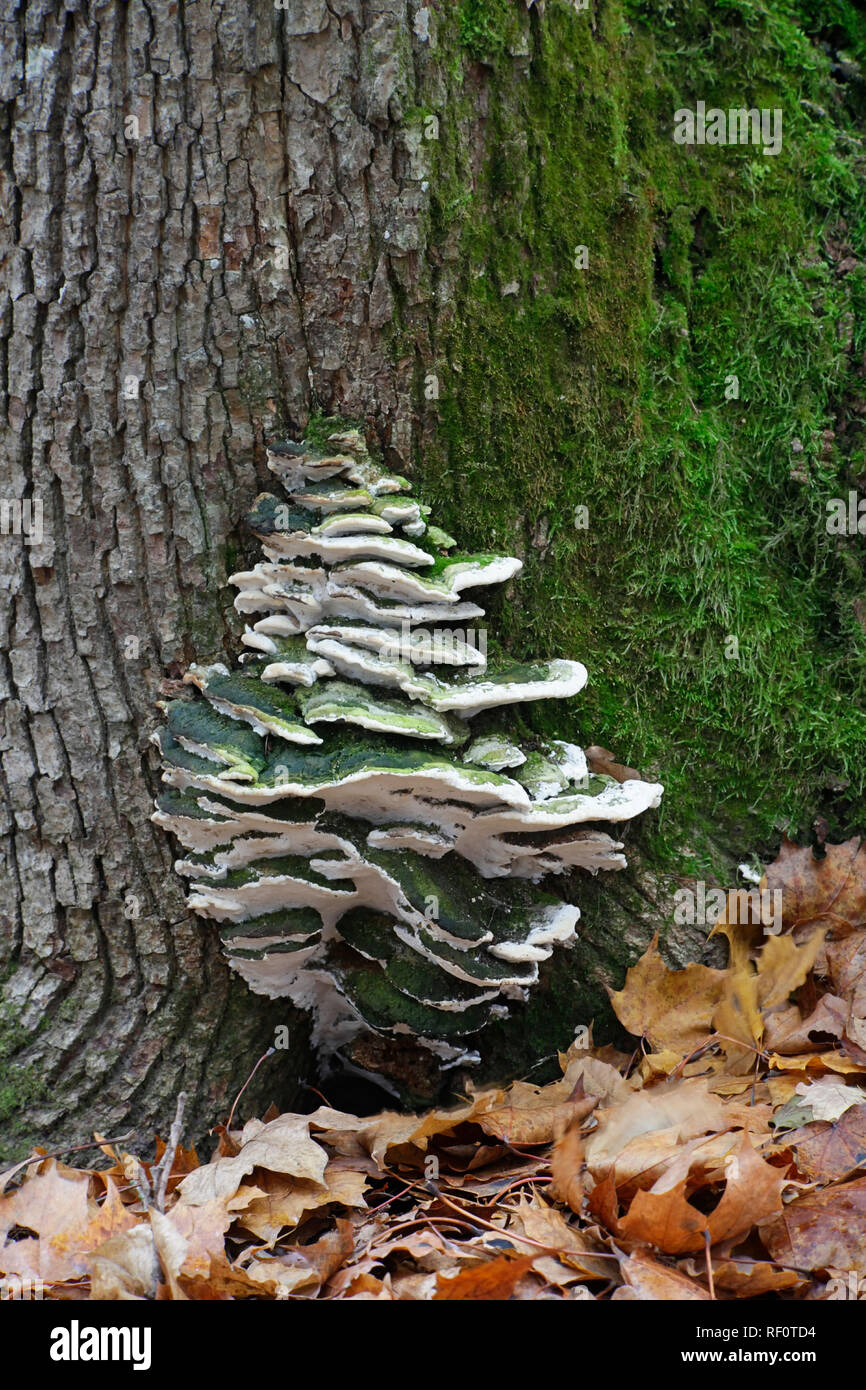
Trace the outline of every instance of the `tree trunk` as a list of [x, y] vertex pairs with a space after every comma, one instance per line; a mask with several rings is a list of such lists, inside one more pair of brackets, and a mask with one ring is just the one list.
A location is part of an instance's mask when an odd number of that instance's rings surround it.
[[[393, 360], [383, 331], [393, 315], [393, 266], [382, 224], [405, 193], [394, 109], [415, 98], [406, 0], [301, 0], [280, 11], [262, 0], [182, 6], [44, 1], [5, 21], [2, 45], [3, 296], [2, 300], [3, 498], [31, 502], [10, 514], [0, 546], [4, 571], [3, 760], [4, 854], [2, 1047], [6, 1074], [0, 1096], [8, 1149], [136, 1129], [145, 1138], [170, 1119], [178, 1089], [190, 1092], [189, 1133], [219, 1121], [279, 1023], [292, 1023], [293, 1048], [265, 1064], [250, 1095], [290, 1102], [302, 1071], [304, 1026], [288, 1007], [254, 998], [221, 964], [214, 932], [187, 914], [167, 837], [148, 822], [157, 779], [150, 743], [162, 682], [192, 659], [220, 656], [236, 627], [224, 585], [240, 516], [263, 484], [262, 440], [300, 429], [318, 407], [372, 418], [398, 463], [409, 461], [411, 360]], [[416, 282], [419, 252], [404, 235], [398, 252], [403, 293]]]

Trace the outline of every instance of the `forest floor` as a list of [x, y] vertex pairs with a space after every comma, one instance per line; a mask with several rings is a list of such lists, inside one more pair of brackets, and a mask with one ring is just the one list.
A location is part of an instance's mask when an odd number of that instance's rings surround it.
[[756, 888], [725, 893], [713, 933], [727, 940], [728, 965], [667, 968], [654, 940], [610, 1002], [634, 1042], [631, 1052], [593, 1045], [591, 1029], [581, 1029], [560, 1061], [562, 1077], [543, 1087], [524, 1082], [469, 1092], [459, 1106], [416, 1114], [389, 1112], [360, 1117], [322, 1104], [311, 1114], [277, 1114], [236, 1122], [242, 1090], [225, 1123], [215, 1124], [216, 1150], [205, 1163], [183, 1145], [183, 1098], [152, 1163], [125, 1151], [121, 1137], [94, 1136], [105, 1162], [99, 1170], [72, 1167], [42, 1150], [0, 1175], [0, 1266], [7, 1295], [25, 1287], [53, 1300], [538, 1300], [816, 1300], [857, 1298], [866, 1274], [866, 848], [858, 839], [808, 848], [786, 842]]

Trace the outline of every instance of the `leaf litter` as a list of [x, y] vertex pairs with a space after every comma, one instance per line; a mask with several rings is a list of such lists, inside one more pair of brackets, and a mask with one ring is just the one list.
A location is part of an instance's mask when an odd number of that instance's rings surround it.
[[561, 1080], [468, 1091], [459, 1104], [414, 1115], [387, 1112], [360, 1117], [323, 1105], [310, 1114], [276, 1114], [216, 1128], [217, 1149], [207, 1163], [175, 1141], [183, 1105], [172, 1128], [171, 1155], [160, 1138], [151, 1163], [97, 1134], [105, 1167], [73, 1169], [42, 1150], [0, 1176], [0, 1275], [41, 1281], [46, 1297], [61, 1300], [658, 1300], [826, 1299], [866, 1272], [866, 848], [857, 840], [825, 847], [823, 858], [786, 840], [760, 887], [782, 893], [782, 918], [772, 932], [730, 900], [712, 931], [728, 939], [728, 965], [669, 970], [654, 939], [610, 1000], [620, 1022], [635, 1040], [631, 1054], [593, 1045], [591, 1033], [559, 1056]]

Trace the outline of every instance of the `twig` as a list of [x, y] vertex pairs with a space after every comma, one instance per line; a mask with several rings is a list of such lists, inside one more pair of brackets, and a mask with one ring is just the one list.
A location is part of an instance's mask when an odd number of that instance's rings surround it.
[[492, 1231], [501, 1238], [515, 1240], [543, 1251], [547, 1254], [556, 1253], [551, 1245], [539, 1242], [518, 1234], [512, 1230], [498, 1226], [478, 1216], [455, 1203], [444, 1195], [435, 1183], [428, 1181], [425, 1185], [432, 1194], [442, 1203], [458, 1214], [463, 1221], [468, 1220], [474, 1226], [480, 1226]]
[[186, 1092], [182, 1091], [178, 1094], [175, 1116], [164, 1153], [153, 1173], [153, 1185], [155, 1205], [160, 1212], [164, 1211], [168, 1183], [171, 1173], [177, 1148], [180, 1142], [184, 1112], [187, 1098]]
[[709, 1289], [709, 1295], [711, 1300], [716, 1300], [711, 1259], [711, 1242], [709, 1229], [704, 1229], [705, 1251], [706, 1267]]
[[255, 1074], [262, 1062], [275, 1053], [276, 1049], [271, 1046], [259, 1059], [256, 1063], [247, 1079], [238, 1094], [230, 1111], [226, 1126], [226, 1130], [230, 1131], [233, 1117], [237, 1106], [245, 1090], [252, 1080]]

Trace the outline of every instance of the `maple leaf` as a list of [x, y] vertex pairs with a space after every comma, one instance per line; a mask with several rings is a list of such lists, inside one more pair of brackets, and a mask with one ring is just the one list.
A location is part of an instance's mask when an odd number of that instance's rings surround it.
[[90, 1299], [104, 1301], [133, 1301], [155, 1297], [159, 1267], [152, 1231], [148, 1225], [140, 1224], [121, 1234], [111, 1237], [88, 1254], [86, 1262], [90, 1278]]
[[[66, 1168], [50, 1158], [14, 1192], [0, 1197], [0, 1269], [5, 1274], [40, 1278], [47, 1284], [82, 1277], [87, 1271], [87, 1254], [111, 1237], [131, 1228], [138, 1219], [122, 1202], [113, 1181], [106, 1179], [106, 1198], [100, 1206], [89, 1197], [91, 1174]], [[34, 1236], [10, 1241], [7, 1236], [14, 1226], [34, 1232]]]
[[827, 844], [825, 858], [816, 860], [810, 847], [783, 840], [778, 857], [767, 869], [761, 883], [762, 888], [782, 892], [782, 921], [785, 928], [793, 930], [810, 923], [820, 922], [837, 932], [866, 927], [866, 851], [857, 837], [839, 845]]
[[476, 1121], [485, 1133], [517, 1145], [535, 1145], [549, 1142], [573, 1123], [579, 1123], [597, 1106], [597, 1096], [572, 1098], [568, 1081], [543, 1088], [520, 1082], [514, 1083], [507, 1092], [508, 1105], [491, 1109], [477, 1117]]
[[824, 1183], [839, 1182], [859, 1170], [866, 1169], [866, 1104], [853, 1104], [852, 1108], [846, 1108], [841, 1117], [832, 1122], [811, 1123], [785, 1135], [785, 1144], [794, 1150], [798, 1170], [808, 1179]]
[[866, 1052], [866, 933], [858, 931], [839, 941], [831, 943], [827, 949], [827, 963], [834, 989], [847, 1008], [847, 1016], [845, 1022], [845, 1034], [861, 1051]]
[[866, 1176], [850, 1182], [808, 1193], [789, 1203], [781, 1214], [760, 1227], [760, 1235], [767, 1250], [777, 1262], [803, 1270], [826, 1270], [830, 1268], [851, 1271], [866, 1277]]
[[555, 1145], [551, 1159], [551, 1170], [553, 1181], [550, 1191], [557, 1199], [566, 1203], [574, 1213], [580, 1214], [583, 1197], [583, 1179], [584, 1143], [580, 1131], [580, 1121], [570, 1125]]
[[713, 1027], [720, 1035], [720, 1045], [726, 1057], [726, 1071], [738, 1073], [753, 1071], [755, 1067], [755, 1058], [763, 1036], [763, 1020], [759, 1005], [759, 984], [758, 977], [749, 960], [748, 948], [742, 937], [734, 936], [730, 941], [730, 965], [724, 973], [721, 997], [713, 1015]]
[[627, 1101], [598, 1113], [598, 1127], [587, 1137], [585, 1149], [587, 1166], [596, 1180], [604, 1176], [613, 1166], [617, 1157], [634, 1138], [657, 1131], [669, 1131], [677, 1141], [682, 1142], [705, 1133], [723, 1131], [728, 1127], [724, 1108], [717, 1098], [709, 1094], [706, 1080], [696, 1079], [663, 1083], [645, 1091], [634, 1093]]
[[505, 1300], [510, 1298], [519, 1282], [533, 1266], [533, 1257], [502, 1255], [476, 1267], [464, 1270], [451, 1279], [439, 1276], [434, 1301], [476, 1300]]
[[793, 1004], [772, 1011], [765, 1015], [764, 1047], [768, 1050], [794, 1055], [810, 1049], [820, 1050], [826, 1046], [829, 1039], [841, 1039], [844, 1035], [848, 1011], [844, 1000], [834, 994], [826, 994], [820, 998], [808, 1016], [804, 1017], [799, 1007]]
[[638, 1249], [620, 1261], [620, 1273], [625, 1284], [634, 1291], [634, 1296], [643, 1301], [665, 1301], [672, 1300], [703, 1301], [708, 1300], [710, 1296], [706, 1289], [682, 1272], [664, 1264], [647, 1251]]
[[309, 1134], [309, 1116], [284, 1115], [266, 1125], [259, 1121], [251, 1121], [244, 1129], [238, 1152], [233, 1156], [217, 1158], [193, 1171], [181, 1181], [178, 1188], [186, 1205], [203, 1205], [214, 1200], [224, 1200], [235, 1194], [244, 1178], [257, 1167], [313, 1181], [321, 1184], [328, 1158], [326, 1151]]
[[346, 1156], [359, 1151], [370, 1155], [383, 1172], [386, 1158], [391, 1162], [416, 1162], [420, 1167], [430, 1138], [447, 1133], [502, 1103], [504, 1096], [502, 1090], [491, 1090], [476, 1093], [465, 1105], [438, 1110], [432, 1110], [421, 1116], [384, 1112], [376, 1116], [361, 1118], [343, 1115], [324, 1106], [307, 1117], [311, 1126], [322, 1131], [320, 1138]]
[[557, 1208], [548, 1206], [538, 1196], [531, 1199], [523, 1198], [511, 1213], [508, 1231], [550, 1248], [551, 1256], [539, 1255], [534, 1262], [534, 1267], [550, 1280], [553, 1271], [551, 1282], [573, 1282], [581, 1278], [608, 1280], [611, 1276], [613, 1262], [606, 1255], [598, 1240], [567, 1220]]
[[[769, 1261], [743, 1257], [737, 1258], [723, 1257], [710, 1261], [715, 1289], [726, 1291], [739, 1298], [758, 1297], [787, 1288], [792, 1289], [804, 1283], [803, 1277], [793, 1270], [780, 1269]], [[698, 1262], [691, 1257], [683, 1261], [683, 1267], [694, 1276], [702, 1280], [706, 1279], [706, 1261], [702, 1259]]]
[[738, 1073], [754, 1071], [757, 1054], [763, 1043], [766, 1013], [781, 1006], [806, 980], [813, 968], [824, 939], [824, 928], [816, 928], [800, 946], [791, 936], [766, 936], [753, 962], [749, 946], [749, 933], [721, 918], [713, 929], [727, 935], [730, 951], [730, 960], [725, 976], [721, 1000], [713, 1018], [729, 1072]]
[[679, 1254], [702, 1249], [707, 1235], [712, 1246], [721, 1241], [736, 1241], [748, 1234], [754, 1226], [782, 1209], [782, 1189], [788, 1181], [785, 1171], [766, 1163], [754, 1150], [745, 1135], [741, 1135], [726, 1167], [729, 1174], [720, 1202], [707, 1217], [686, 1199], [688, 1178], [684, 1177], [669, 1187], [669, 1175], [664, 1175], [649, 1192], [639, 1190], [627, 1213], [619, 1220], [619, 1234], [650, 1243], [666, 1253]]
[[368, 1182], [365, 1173], [342, 1165], [352, 1160], [334, 1160], [326, 1167], [321, 1184], [307, 1179], [293, 1179], [281, 1174], [262, 1172], [254, 1175], [252, 1185], [242, 1185], [227, 1205], [246, 1230], [271, 1245], [285, 1229], [297, 1226], [309, 1213], [332, 1204], [353, 1207], [363, 1206]]
[[150, 1218], [155, 1230], [162, 1224], [166, 1241], [170, 1240], [170, 1229], [176, 1233], [179, 1243], [171, 1242], [180, 1255], [176, 1276], [206, 1276], [209, 1272], [211, 1261], [224, 1253], [225, 1234], [235, 1218], [222, 1199], [216, 1198], [202, 1204], [194, 1204], [178, 1201], [158, 1223], [159, 1213], [150, 1212]]
[[644, 1037], [655, 1050], [671, 1049], [682, 1057], [700, 1047], [712, 1034], [712, 1016], [722, 996], [726, 972], [697, 964], [675, 971], [667, 969], [658, 950], [657, 933], [640, 960], [628, 970], [624, 987], [620, 992], [608, 991], [612, 1006], [623, 1026], [636, 1037]]

